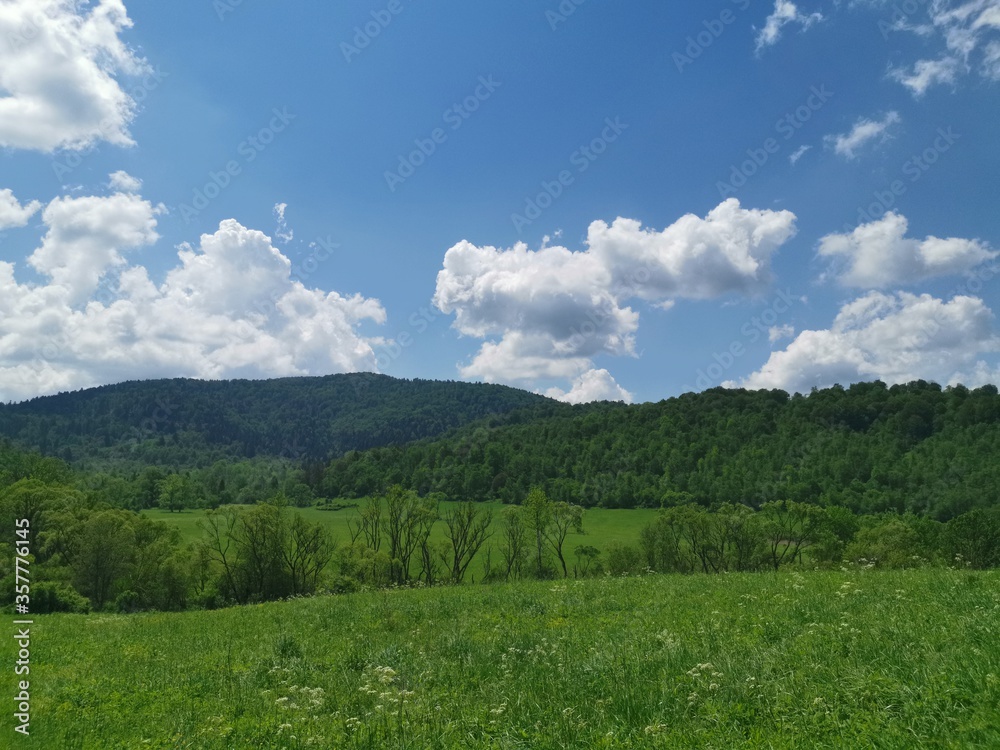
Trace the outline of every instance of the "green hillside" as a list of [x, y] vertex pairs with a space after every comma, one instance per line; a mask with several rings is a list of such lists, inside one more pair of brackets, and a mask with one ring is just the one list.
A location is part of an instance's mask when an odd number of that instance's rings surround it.
[[550, 412], [571, 408], [537, 395], [504, 386], [419, 380], [404, 380], [368, 373], [266, 380], [201, 381], [184, 379], [137, 381], [38, 398], [17, 404], [0, 405], [0, 434], [26, 448], [92, 466], [137, 465], [205, 466], [220, 458], [280, 457], [293, 460], [328, 459], [348, 451], [406, 442], [440, 434], [471, 421], [493, 416], [498, 418], [524, 408]]
[[319, 491], [330, 497], [357, 497], [379, 491], [388, 483], [400, 483], [421, 493], [439, 492], [452, 499], [522, 501], [531, 486], [543, 486], [551, 498], [592, 507], [656, 507], [694, 502], [710, 507], [735, 502], [756, 507], [772, 499], [845, 506], [856, 512], [910, 511], [946, 520], [970, 509], [1000, 504], [1000, 397], [994, 385], [971, 390], [919, 381], [891, 388], [878, 381], [815, 391], [807, 397], [778, 391], [711, 390], [655, 403], [633, 405], [597, 404], [582, 410], [558, 412], [520, 424], [470, 425], [448, 437], [342, 456], [329, 464]]

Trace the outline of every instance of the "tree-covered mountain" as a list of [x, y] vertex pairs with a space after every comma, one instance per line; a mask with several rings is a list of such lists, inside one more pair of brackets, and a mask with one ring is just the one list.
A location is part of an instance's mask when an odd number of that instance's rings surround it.
[[553, 499], [590, 506], [621, 507], [676, 505], [691, 501], [710, 507], [732, 502], [758, 507], [765, 501], [780, 499], [844, 506], [857, 512], [910, 511], [946, 519], [973, 508], [1000, 505], [1000, 397], [994, 385], [972, 390], [919, 381], [890, 387], [878, 382], [815, 391], [807, 397], [778, 391], [711, 390], [655, 403], [633, 405], [605, 404], [554, 413], [524, 424], [470, 425], [445, 438], [348, 454], [329, 463], [318, 491], [330, 497], [364, 496], [396, 483], [421, 493], [440, 492], [451, 499], [522, 501], [532, 486], [542, 486]]
[[221, 458], [282, 457], [294, 460], [327, 460], [348, 451], [406, 442], [439, 435], [464, 424], [490, 416], [503, 417], [523, 408], [545, 414], [571, 408], [532, 393], [497, 385], [398, 379], [369, 372], [328, 376], [257, 380], [204, 381], [180, 379], [129, 382], [40, 398], [16, 404], [0, 405], [0, 434], [26, 448], [88, 466], [140, 465], [205, 466]]

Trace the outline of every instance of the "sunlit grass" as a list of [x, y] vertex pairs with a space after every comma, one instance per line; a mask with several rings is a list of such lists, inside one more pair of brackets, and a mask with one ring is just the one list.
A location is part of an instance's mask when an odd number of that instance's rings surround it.
[[[638, 544], [641, 529], [654, 520], [658, 511], [651, 509], [606, 509], [596, 508], [585, 511], [583, 522], [583, 533], [570, 532], [563, 548], [571, 565], [574, 559], [573, 550], [579, 545], [590, 545], [602, 550], [611, 542]], [[349, 521], [358, 515], [358, 507], [347, 507], [340, 510], [322, 510], [314, 507], [293, 509], [311, 522], [321, 522], [329, 529], [335, 539], [342, 543], [350, 542]], [[202, 533], [198, 525], [205, 516], [204, 510], [189, 510], [174, 513], [157, 509], [143, 511], [148, 517], [166, 522], [179, 529], [184, 543], [195, 541], [201, 537]], [[481, 580], [485, 546], [470, 567], [470, 579]], [[439, 522], [432, 532], [431, 541], [436, 542], [445, 540], [444, 524]], [[500, 513], [505, 506], [501, 503], [479, 503], [477, 507], [488, 507], [493, 510], [495, 520], [499, 520]], [[442, 513], [456, 503], [442, 502], [439, 507]], [[499, 555], [494, 553], [493, 563], [498, 565]]]
[[[707, 576], [655, 576], [374, 592], [203, 612], [40, 617], [32, 634], [32, 746], [48, 748], [460, 748], [991, 748], [1000, 747], [1000, 574], [942, 570], [891, 572], [855, 571]], [[9, 637], [0, 650], [7, 665], [14, 659]]]

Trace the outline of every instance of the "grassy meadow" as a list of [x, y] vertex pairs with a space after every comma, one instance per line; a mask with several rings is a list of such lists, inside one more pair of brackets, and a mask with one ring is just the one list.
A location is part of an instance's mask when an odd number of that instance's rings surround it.
[[[641, 529], [654, 520], [658, 511], [653, 509], [614, 509], [594, 508], [586, 510], [583, 517], [583, 534], [571, 530], [564, 545], [564, 551], [570, 565], [575, 561], [573, 551], [579, 545], [590, 545], [602, 550], [611, 542], [638, 544]], [[358, 507], [346, 507], [339, 510], [326, 510], [315, 507], [289, 509], [301, 515], [310, 522], [319, 522], [325, 525], [339, 543], [347, 543], [351, 539], [348, 523], [359, 514]], [[180, 512], [152, 509], [143, 511], [143, 515], [153, 519], [163, 521], [179, 529], [184, 543], [196, 541], [203, 536], [198, 524], [205, 516], [205, 510], [187, 510]], [[470, 579], [481, 580], [483, 549], [472, 563], [469, 572]], [[477, 507], [490, 507], [493, 511], [495, 525], [504, 507], [503, 503], [477, 503]], [[431, 535], [431, 541], [443, 541], [445, 537], [445, 525], [438, 521]], [[441, 513], [457, 503], [444, 501], [440, 503]], [[495, 554], [493, 561], [495, 566], [499, 561], [499, 556]]]
[[[312, 748], [531, 748], [997, 748], [1000, 739], [1000, 573], [931, 569], [891, 572], [855, 569], [822, 572], [704, 576], [663, 575], [367, 592], [201, 612], [39, 616], [32, 632], [32, 737], [18, 746], [65, 750]], [[4, 637], [0, 650], [4, 664], [15, 661], [13, 640]], [[2, 734], [11, 735], [9, 711]]]

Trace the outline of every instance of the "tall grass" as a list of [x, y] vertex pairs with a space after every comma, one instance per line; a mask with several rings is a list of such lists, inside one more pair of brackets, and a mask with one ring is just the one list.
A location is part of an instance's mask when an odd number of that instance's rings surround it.
[[[1000, 574], [933, 569], [887, 573], [854, 569], [828, 572], [700, 576], [655, 576], [373, 592], [202, 612], [108, 616], [55, 615], [37, 618], [33, 634], [32, 675], [33, 720], [30, 746], [63, 750], [166, 748], [532, 748], [1000, 748]], [[0, 649], [4, 665], [14, 663], [9, 637]], [[2, 733], [16, 740], [8, 714]]]

